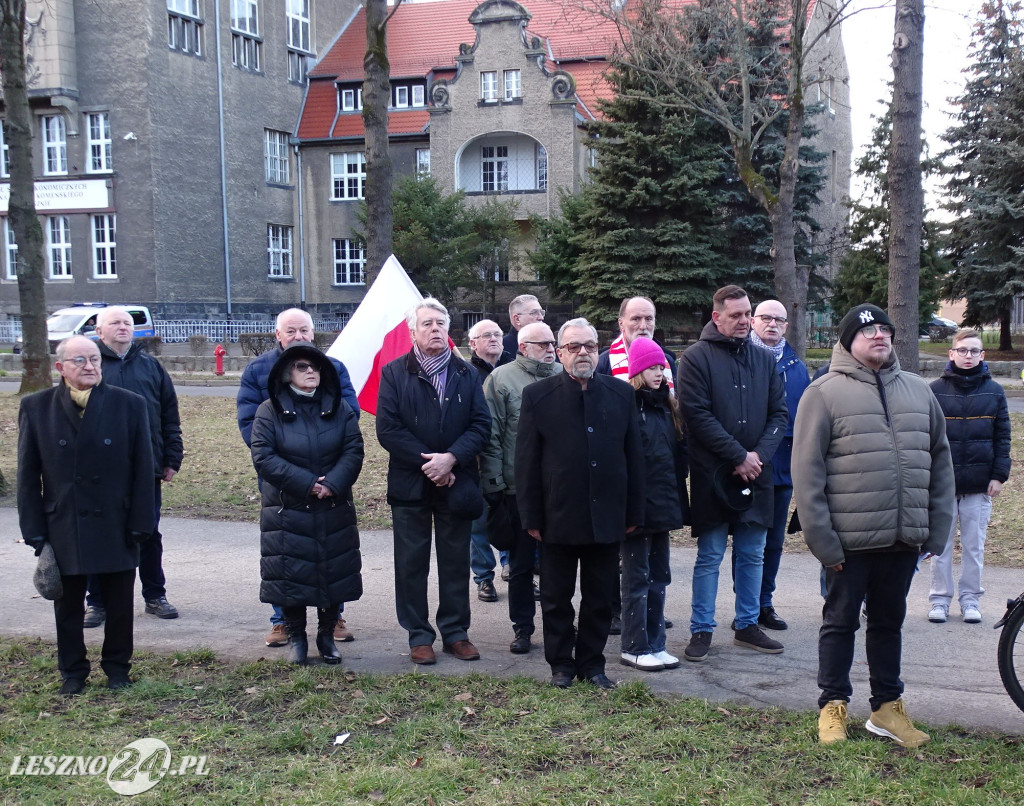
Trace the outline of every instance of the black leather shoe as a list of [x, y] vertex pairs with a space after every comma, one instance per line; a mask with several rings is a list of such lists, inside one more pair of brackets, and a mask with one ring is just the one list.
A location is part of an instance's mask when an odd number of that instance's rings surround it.
[[531, 648], [531, 637], [520, 630], [516, 630], [514, 639], [510, 645], [510, 652], [514, 654], [525, 654], [530, 652]]
[[567, 672], [553, 672], [551, 679], [551, 685], [561, 689], [568, 689], [572, 685], [574, 678], [574, 674]]
[[85, 681], [80, 678], [69, 677], [63, 680], [59, 693], [63, 696], [76, 696], [81, 694], [85, 687]]
[[762, 626], [774, 630], [782, 631], [787, 629], [788, 625], [776, 612], [773, 607], [762, 607], [759, 612], [758, 623]]
[[616, 690], [617, 684], [611, 680], [603, 673], [599, 673], [588, 678], [587, 682], [599, 688], [606, 690]]
[[118, 690], [123, 690], [128, 688], [132, 685], [131, 681], [127, 675], [116, 675], [108, 678], [108, 689], [117, 691]]
[[488, 580], [484, 580], [478, 584], [478, 600], [485, 602], [494, 602], [498, 600], [498, 595], [496, 590], [492, 581]]
[[336, 645], [332, 627], [330, 631], [318, 632], [316, 640], [316, 646], [325, 664], [331, 665], [340, 664], [343, 659]]
[[612, 619], [609, 632], [610, 635], [620, 635], [622, 626], [621, 617], [615, 614]]

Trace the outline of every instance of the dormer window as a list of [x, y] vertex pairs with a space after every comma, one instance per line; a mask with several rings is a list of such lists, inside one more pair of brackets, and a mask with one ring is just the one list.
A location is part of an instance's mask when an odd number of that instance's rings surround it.
[[407, 108], [409, 104], [410, 87], [406, 86], [396, 86], [394, 89], [394, 108]]
[[360, 88], [349, 88], [347, 89], [339, 89], [339, 104], [341, 111], [351, 112], [352, 111], [358, 111], [362, 109], [362, 93]]

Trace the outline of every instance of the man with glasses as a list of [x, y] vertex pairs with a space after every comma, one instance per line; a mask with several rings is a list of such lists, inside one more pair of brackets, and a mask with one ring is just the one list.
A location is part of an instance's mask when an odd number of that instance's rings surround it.
[[516, 355], [518, 351], [518, 332], [527, 324], [544, 321], [546, 312], [541, 306], [536, 296], [526, 294], [515, 297], [509, 304], [509, 312], [511, 328], [504, 338], [503, 343], [504, 350], [511, 355]]
[[850, 676], [862, 601], [867, 606], [866, 644], [872, 714], [865, 728], [909, 748], [928, 742], [928, 735], [915, 729], [904, 709], [900, 673], [906, 598], [921, 554], [941, 554], [949, 538], [954, 512], [954, 476], [943, 412], [924, 379], [901, 370], [892, 343], [895, 328], [885, 312], [872, 304], [859, 304], [842, 318], [828, 373], [810, 384], [801, 401], [796, 417], [792, 469], [795, 497], [806, 544], [826, 570], [826, 594], [818, 645], [819, 739], [824, 744], [847, 739], [847, 705], [852, 694]]
[[751, 343], [768, 351], [774, 359], [776, 372], [783, 384], [789, 420], [785, 435], [772, 458], [773, 493], [774, 509], [772, 523], [767, 532], [763, 560], [763, 569], [760, 595], [758, 624], [769, 629], [786, 630], [788, 625], [775, 611], [773, 601], [777, 575], [782, 556], [792, 492], [791, 461], [793, 438], [793, 426], [799, 401], [809, 382], [808, 368], [785, 339], [788, 322], [786, 309], [779, 300], [765, 300], [755, 309], [750, 336]]
[[[482, 384], [495, 368], [511, 362], [514, 358], [503, 349], [502, 332], [499, 326], [492, 320], [484, 319], [472, 326], [468, 334], [471, 351], [470, 363], [477, 370]], [[486, 513], [473, 521], [471, 529], [471, 568], [476, 586], [478, 600], [485, 602], [494, 602], [498, 600], [498, 594], [494, 585], [495, 567], [495, 557], [488, 538], [486, 524], [487, 518]], [[503, 567], [508, 563], [507, 556], [502, 552], [501, 563]]]
[[480, 458], [482, 489], [490, 507], [503, 507], [508, 516], [514, 541], [509, 552], [508, 606], [515, 637], [509, 646], [513, 654], [525, 654], [531, 650], [531, 637], [534, 632], [535, 601], [532, 581], [536, 541], [522, 528], [517, 503], [515, 472], [515, 453], [523, 391], [528, 385], [561, 372], [563, 367], [556, 360], [556, 344], [551, 329], [543, 321], [525, 325], [518, 333], [520, 353], [513, 363], [495, 369], [484, 383], [484, 395], [492, 417], [490, 439]]
[[[583, 317], [566, 322], [559, 331], [557, 354], [565, 371], [524, 388], [515, 453], [515, 482], [522, 527], [541, 545], [540, 585], [545, 657], [552, 670], [551, 685], [567, 689], [576, 678], [607, 690], [616, 686], [605, 674], [604, 650], [613, 614], [620, 545], [625, 535], [642, 525], [644, 512], [644, 482], [643, 453], [632, 386], [595, 374], [598, 348], [597, 332]], [[573, 602], [578, 571], [581, 597], [577, 630]]]
[[980, 599], [983, 594], [982, 579], [985, 540], [994, 497], [999, 495], [1010, 471], [1010, 422], [1005, 394], [1001, 385], [992, 378], [985, 362], [983, 344], [979, 334], [972, 329], [962, 329], [954, 336], [949, 354], [950, 360], [942, 376], [930, 385], [945, 415], [947, 432], [955, 474], [956, 510], [952, 528], [944, 551], [932, 558], [929, 621], [936, 623], [945, 623], [955, 590], [952, 563], [956, 525], [959, 520], [962, 561], [959, 582], [959, 603], [964, 623], [981, 622]]
[[751, 304], [744, 289], [731, 284], [714, 292], [712, 319], [703, 329], [699, 341], [684, 352], [679, 363], [677, 387], [687, 428], [690, 468], [692, 532], [697, 536], [697, 555], [693, 572], [690, 640], [683, 657], [692, 663], [706, 660], [713, 636], [720, 567], [732, 533], [735, 604], [733, 644], [767, 654], [781, 654], [784, 645], [766, 635], [758, 626], [765, 540], [774, 512], [772, 472], [767, 468], [785, 434], [789, 421], [782, 382], [770, 353], [750, 342]]
[[145, 401], [135, 393], [102, 382], [103, 365], [99, 347], [91, 339], [76, 335], [58, 344], [56, 367], [62, 378], [58, 386], [24, 397], [19, 413], [17, 496], [20, 530], [25, 542], [40, 554], [47, 542], [53, 549], [64, 593], [54, 601], [58, 666], [63, 682], [59, 692], [67, 697], [82, 693], [91, 668], [84, 641], [83, 618], [87, 576], [92, 576], [107, 608], [100, 664], [107, 676], [110, 690], [128, 688], [133, 648], [134, 582], [140, 547], [155, 529], [154, 457]]

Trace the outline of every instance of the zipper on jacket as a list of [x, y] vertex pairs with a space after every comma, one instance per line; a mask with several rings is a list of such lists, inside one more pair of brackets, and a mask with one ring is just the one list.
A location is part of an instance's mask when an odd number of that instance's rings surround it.
[[894, 451], [896, 455], [895, 467], [897, 471], [896, 475], [897, 509], [896, 540], [900, 541], [902, 534], [903, 506], [901, 505], [903, 498], [902, 474], [900, 472], [901, 463], [898, 439], [889, 411], [883, 380], [879, 372], [873, 371], [885, 417], [886, 423], [890, 431]]

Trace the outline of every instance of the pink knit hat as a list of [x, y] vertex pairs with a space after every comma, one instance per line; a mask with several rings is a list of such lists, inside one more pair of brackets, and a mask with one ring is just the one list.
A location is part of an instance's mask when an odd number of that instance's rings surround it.
[[630, 378], [634, 377], [652, 366], [667, 366], [664, 351], [653, 340], [639, 336], [631, 344], [628, 351], [628, 372]]

